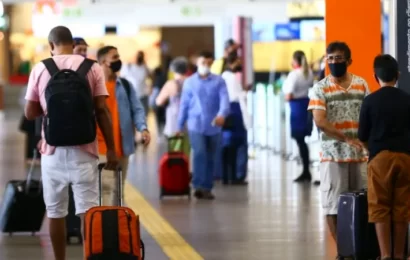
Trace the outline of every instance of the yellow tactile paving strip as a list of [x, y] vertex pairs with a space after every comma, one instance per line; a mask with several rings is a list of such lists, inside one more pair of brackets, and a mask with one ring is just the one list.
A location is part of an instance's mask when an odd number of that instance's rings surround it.
[[[167, 256], [172, 260], [204, 260], [195, 249], [186, 242], [182, 237], [151, 205], [135, 187], [127, 182], [124, 188], [125, 190], [125, 199], [127, 206], [131, 208], [135, 213], [139, 215], [141, 223], [147, 231], [159, 245]], [[147, 254], [147, 259], [150, 259]]]

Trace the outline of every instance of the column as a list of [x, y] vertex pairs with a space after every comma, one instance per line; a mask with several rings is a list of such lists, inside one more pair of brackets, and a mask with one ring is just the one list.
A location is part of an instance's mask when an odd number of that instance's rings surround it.
[[352, 58], [353, 62], [349, 70], [353, 73], [364, 78], [368, 82], [369, 86], [372, 91], [379, 88], [373, 76], [373, 68], [372, 68], [374, 57], [382, 52], [381, 27], [381, 5], [380, 0], [369, 0], [365, 1], [351, 0], [326, 0], [326, 12], [325, 16], [326, 26], [326, 44], [335, 41], [343, 41], [348, 44], [352, 52]]
[[391, 40], [394, 36], [395, 42], [395, 55], [397, 59], [399, 66], [400, 75], [398, 84], [398, 88], [404, 89], [407, 93], [410, 93], [410, 61], [409, 63], [410, 57], [410, 4], [409, 0], [399, 0], [397, 1], [392, 1], [390, 13], [392, 15], [390, 18], [394, 24], [395, 28], [393, 26], [394, 31], [390, 34]]

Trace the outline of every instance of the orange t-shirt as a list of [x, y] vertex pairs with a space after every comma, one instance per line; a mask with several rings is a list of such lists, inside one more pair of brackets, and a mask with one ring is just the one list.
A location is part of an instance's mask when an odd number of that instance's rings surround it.
[[[106, 100], [107, 107], [110, 113], [113, 126], [113, 132], [115, 147], [115, 149], [117, 156], [121, 157], [123, 156], [122, 143], [120, 124], [119, 117], [118, 103], [117, 102], [115, 93], [116, 85], [116, 81], [106, 81], [106, 85], [109, 96]], [[98, 127], [97, 134], [99, 150], [99, 154], [104, 155], [107, 153], [107, 148], [102, 132]]]

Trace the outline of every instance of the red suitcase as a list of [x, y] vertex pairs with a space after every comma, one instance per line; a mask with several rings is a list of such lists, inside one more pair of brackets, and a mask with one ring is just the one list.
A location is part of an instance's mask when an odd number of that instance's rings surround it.
[[165, 196], [188, 196], [189, 199], [191, 195], [190, 180], [191, 180], [189, 168], [189, 161], [186, 155], [181, 150], [173, 151], [170, 144], [174, 141], [181, 142], [180, 148], [184, 147], [182, 146], [183, 138], [181, 137], [173, 137], [168, 139], [168, 151], [162, 157], [160, 161], [159, 168], [160, 200]]

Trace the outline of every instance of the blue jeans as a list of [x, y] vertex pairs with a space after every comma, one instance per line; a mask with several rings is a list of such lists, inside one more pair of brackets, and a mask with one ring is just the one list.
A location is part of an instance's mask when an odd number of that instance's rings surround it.
[[241, 180], [245, 180], [247, 176], [248, 166], [248, 145], [247, 140], [241, 144], [237, 149], [236, 170], [237, 168], [237, 179]]
[[202, 189], [207, 191], [211, 191], [213, 187], [213, 176], [215, 167], [217, 167], [215, 163], [220, 139], [220, 134], [209, 136], [207, 136], [200, 133], [189, 131], [189, 135], [191, 146], [193, 150], [193, 178], [192, 182], [195, 189]]

